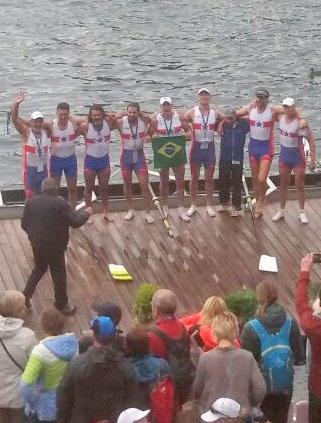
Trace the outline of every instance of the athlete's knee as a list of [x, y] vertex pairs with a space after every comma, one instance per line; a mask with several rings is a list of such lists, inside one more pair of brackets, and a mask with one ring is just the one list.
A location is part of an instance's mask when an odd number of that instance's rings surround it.
[[302, 191], [304, 188], [304, 179], [300, 179], [295, 181], [295, 185], [297, 190]]

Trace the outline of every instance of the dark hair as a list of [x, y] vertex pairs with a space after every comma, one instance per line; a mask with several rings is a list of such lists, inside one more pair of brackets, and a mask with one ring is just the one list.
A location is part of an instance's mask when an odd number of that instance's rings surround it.
[[49, 308], [42, 313], [41, 318], [40, 325], [41, 323], [41, 328], [46, 335], [55, 336], [61, 334], [64, 328], [66, 320], [65, 316], [57, 309], [55, 308]]
[[126, 351], [129, 356], [138, 357], [142, 357], [148, 353], [149, 349], [148, 337], [147, 332], [142, 326], [137, 326], [130, 329], [126, 336]]
[[110, 317], [114, 324], [117, 326], [121, 320], [122, 314], [120, 307], [116, 304], [109, 301], [104, 301], [97, 299], [95, 299], [93, 303], [91, 305], [91, 309], [96, 312], [98, 316], [105, 316]]
[[102, 113], [104, 118], [105, 118], [105, 112], [104, 108], [100, 105], [99, 104], [95, 104], [91, 106], [89, 110], [88, 116], [88, 120], [91, 124], [92, 122], [92, 116], [91, 118], [92, 111], [98, 111]]
[[42, 192], [45, 193], [53, 195], [58, 195], [59, 191], [59, 187], [56, 180], [52, 177], [47, 177], [49, 178], [44, 179], [42, 183]]
[[70, 107], [68, 103], [64, 102], [61, 102], [57, 104], [57, 108], [55, 109], [59, 110], [57, 109], [63, 110], [67, 110], [68, 112], [70, 111]]
[[140, 112], [140, 106], [138, 102], [131, 102], [127, 105], [127, 109], [128, 111], [129, 107], [136, 108], [137, 111]]

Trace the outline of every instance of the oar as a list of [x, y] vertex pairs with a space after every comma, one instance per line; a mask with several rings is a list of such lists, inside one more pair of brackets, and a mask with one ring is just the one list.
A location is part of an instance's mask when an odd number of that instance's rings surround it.
[[169, 223], [167, 217], [166, 217], [161, 203], [159, 197], [156, 196], [154, 191], [152, 187], [150, 182], [149, 181], [148, 186], [152, 197], [152, 201], [153, 203], [157, 209], [160, 215], [168, 234], [171, 238], [174, 238], [174, 235], [172, 231]]

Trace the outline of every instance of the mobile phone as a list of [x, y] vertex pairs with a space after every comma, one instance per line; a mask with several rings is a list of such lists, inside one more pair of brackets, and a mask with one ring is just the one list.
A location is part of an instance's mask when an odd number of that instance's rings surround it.
[[313, 263], [321, 263], [321, 253], [313, 253]]

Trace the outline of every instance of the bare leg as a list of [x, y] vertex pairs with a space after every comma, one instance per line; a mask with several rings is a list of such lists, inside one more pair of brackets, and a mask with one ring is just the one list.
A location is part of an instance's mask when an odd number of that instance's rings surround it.
[[304, 210], [305, 202], [304, 180], [305, 178], [305, 167], [303, 166], [299, 166], [294, 169], [295, 177], [295, 184], [298, 194], [298, 199], [300, 210]]
[[215, 169], [215, 165], [210, 165], [205, 168], [205, 188], [206, 194], [207, 206], [212, 206], [213, 204], [213, 178]]
[[68, 193], [69, 201], [73, 209], [75, 209], [77, 202], [77, 176], [74, 177], [66, 178]]
[[257, 182], [259, 170], [259, 162], [253, 159], [252, 160], [250, 159], [251, 172], [252, 176], [252, 181], [254, 194], [257, 201], [258, 201], [259, 196], [258, 187], [258, 182]]
[[290, 183], [290, 181], [291, 169], [285, 166], [281, 166], [279, 167], [280, 185], [280, 208], [282, 211], [285, 207], [287, 199], [287, 189]]
[[[89, 170], [85, 170], [84, 174], [85, 186], [84, 195], [86, 207], [91, 207], [92, 197], [92, 193], [94, 189], [95, 184], [96, 174], [95, 172]], [[93, 223], [92, 217], [91, 215], [87, 222], [89, 223]]]
[[108, 186], [110, 175], [110, 170], [108, 167], [107, 169], [98, 173], [97, 174], [99, 185], [100, 193], [102, 198], [103, 206], [103, 218], [107, 221], [113, 221], [113, 217], [108, 213], [108, 202], [109, 198], [108, 197]]
[[146, 221], [150, 224], [154, 223], [154, 219], [151, 213], [150, 214], [151, 206], [151, 197], [148, 186], [148, 174], [140, 173], [136, 175], [138, 180], [141, 188], [145, 211], [146, 211], [145, 216]]
[[133, 207], [132, 202], [132, 175], [131, 171], [126, 171], [126, 175], [125, 173], [123, 174], [124, 188], [124, 192], [127, 204], [128, 211], [129, 209], [130, 211]]
[[175, 176], [176, 185], [178, 198], [178, 206], [180, 207], [184, 207], [184, 197], [185, 183], [184, 179], [185, 171], [185, 165], [183, 164], [172, 168]]
[[169, 169], [167, 168], [165, 169], [160, 169], [160, 194], [162, 198], [163, 204], [164, 205], [165, 205], [166, 207], [169, 193]]
[[263, 209], [265, 198], [265, 194], [267, 189], [267, 185], [266, 181], [271, 165], [271, 161], [269, 160], [262, 160], [259, 164], [259, 171], [257, 177], [257, 193], [258, 197], [257, 198], [256, 217], [260, 217], [263, 213]]
[[193, 165], [195, 166], [191, 166], [191, 173], [190, 188], [191, 204], [196, 207], [197, 205], [197, 200], [198, 188], [200, 172], [200, 166], [199, 166]]

